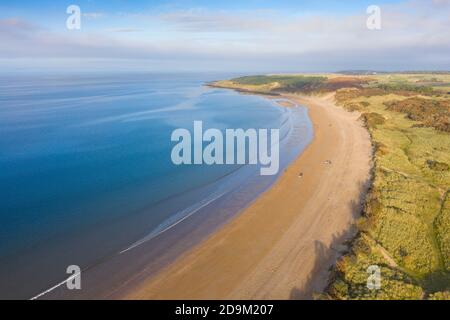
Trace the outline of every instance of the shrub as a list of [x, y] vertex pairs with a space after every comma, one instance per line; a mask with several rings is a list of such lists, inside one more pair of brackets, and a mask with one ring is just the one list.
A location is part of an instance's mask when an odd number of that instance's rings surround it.
[[377, 128], [378, 125], [381, 125], [385, 123], [385, 118], [381, 115], [377, 113], [373, 112], [369, 113], [363, 113], [361, 116], [361, 118], [366, 125], [370, 128]]
[[440, 171], [448, 171], [449, 169], [449, 165], [445, 163], [437, 161], [431, 160], [427, 160], [426, 162], [428, 166], [431, 170]]
[[450, 100], [445, 100], [427, 99], [415, 97], [399, 101], [391, 101], [383, 103], [390, 110], [405, 113], [408, 118], [414, 121], [422, 122], [423, 125], [434, 128], [441, 131], [450, 132]]

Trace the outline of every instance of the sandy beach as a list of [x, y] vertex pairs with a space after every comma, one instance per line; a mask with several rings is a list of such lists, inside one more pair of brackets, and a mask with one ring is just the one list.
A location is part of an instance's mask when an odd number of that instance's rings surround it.
[[371, 162], [371, 147], [369, 134], [358, 120], [359, 114], [347, 112], [334, 105], [334, 97], [330, 95], [323, 97], [304, 97], [293, 95], [282, 96], [307, 107], [314, 126], [314, 139], [301, 156], [297, 158], [275, 184], [249, 207], [230, 222], [153, 277], [144, 281], [124, 294], [124, 299], [311, 299], [314, 293], [322, 291], [327, 284], [330, 268], [345, 248], [342, 244], [355, 234], [352, 225], [360, 211], [362, 201], [368, 185]]

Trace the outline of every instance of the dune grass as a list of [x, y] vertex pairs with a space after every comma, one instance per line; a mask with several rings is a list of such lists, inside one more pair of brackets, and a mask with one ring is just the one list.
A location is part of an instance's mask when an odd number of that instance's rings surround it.
[[[393, 94], [370, 96], [341, 95], [337, 95], [339, 104], [350, 110], [356, 109], [370, 119], [365, 121], [375, 146], [373, 184], [366, 201], [364, 215], [358, 223], [360, 233], [353, 246], [351, 252], [340, 261], [336, 269], [335, 277], [329, 288], [328, 297], [340, 299], [363, 299], [367, 298], [388, 299], [419, 299], [423, 298], [438, 299], [446, 298], [450, 289], [450, 201], [448, 195], [450, 187], [450, 134], [433, 127], [433, 123], [427, 123], [428, 115], [442, 112], [434, 109], [442, 106], [436, 102], [437, 97], [427, 97], [422, 109], [423, 114], [417, 111], [411, 98]], [[369, 290], [365, 284], [368, 275], [366, 271], [369, 265], [379, 265], [382, 270], [382, 288], [378, 290]], [[411, 108], [418, 113], [416, 117], [410, 117]], [[402, 108], [392, 108], [397, 102], [402, 102]]]
[[[264, 92], [290, 92], [306, 94], [316, 94], [335, 91], [337, 104], [349, 110], [358, 112], [370, 133], [374, 149], [374, 163], [372, 187], [367, 195], [363, 215], [357, 222], [359, 233], [352, 243], [351, 250], [337, 263], [328, 289], [320, 298], [343, 299], [450, 299], [450, 123], [450, 97], [445, 88], [450, 87], [450, 74], [414, 74], [385, 74], [362, 77], [335, 75], [306, 76], [298, 75], [254, 76], [234, 79], [222, 82], [222, 86]], [[373, 265], [380, 266], [382, 280], [380, 290], [370, 290], [367, 286], [367, 268]]]
[[270, 76], [251, 76], [243, 77], [232, 79], [233, 82], [242, 85], [262, 85], [275, 84], [274, 89], [278, 91], [285, 92], [294, 92], [300, 90], [316, 90], [320, 89], [322, 85], [326, 82], [327, 78], [322, 76], [313, 76], [291, 75], [272, 75]]

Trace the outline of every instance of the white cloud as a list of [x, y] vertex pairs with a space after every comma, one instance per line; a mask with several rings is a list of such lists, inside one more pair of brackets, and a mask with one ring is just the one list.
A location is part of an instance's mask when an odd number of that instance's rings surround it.
[[106, 29], [107, 32], [124, 33], [139, 32], [144, 30], [137, 28], [129, 28], [125, 27], [123, 28], [116, 28]]
[[96, 19], [101, 18], [106, 16], [106, 14], [101, 12], [85, 12], [87, 13], [82, 13], [82, 16], [86, 18], [92, 19]]
[[273, 22], [268, 19], [267, 12], [263, 14], [259, 11], [255, 12], [251, 12], [247, 11], [238, 13], [238, 14], [225, 11], [212, 11], [199, 8], [179, 11], [170, 13], [162, 14], [157, 17], [175, 29], [180, 31], [195, 32], [234, 32], [257, 31], [262, 31], [271, 26]]
[[[5, 44], [0, 49], [0, 58], [25, 58], [42, 57], [89, 59], [117, 59], [158, 61], [160, 65], [178, 66], [187, 64], [193, 68], [217, 67], [227, 69], [245, 66], [276, 69], [315, 70], [358, 68], [401, 69], [450, 69], [450, 26], [449, 11], [442, 8], [449, 8], [450, 1], [442, 0], [425, 1], [413, 0], [405, 3], [382, 6], [382, 30], [372, 31], [366, 28], [367, 15], [364, 10], [360, 15], [297, 15], [293, 13], [266, 11], [213, 11], [202, 9], [187, 10], [149, 16], [142, 14], [133, 19], [133, 27], [110, 28], [98, 33], [77, 32], [55, 32], [38, 28], [20, 19], [0, 20], [0, 41]], [[149, 20], [153, 23], [151, 29], [146, 24]]]

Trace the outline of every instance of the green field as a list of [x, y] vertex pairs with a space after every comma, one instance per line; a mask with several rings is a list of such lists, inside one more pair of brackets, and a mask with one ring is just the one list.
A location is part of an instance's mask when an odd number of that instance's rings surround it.
[[[389, 74], [362, 76], [324, 75], [282, 75], [243, 77], [227, 81], [224, 86], [265, 92], [295, 92], [305, 94], [317, 94], [336, 91], [336, 103], [350, 111], [359, 112], [371, 135], [374, 148], [374, 164], [372, 185], [366, 199], [363, 215], [357, 222], [359, 233], [352, 243], [350, 251], [337, 263], [327, 291], [319, 298], [332, 299], [450, 299], [450, 96], [446, 89], [450, 87], [450, 74], [421, 74]], [[381, 268], [381, 288], [377, 290], [367, 289], [367, 268], [375, 264]]]

